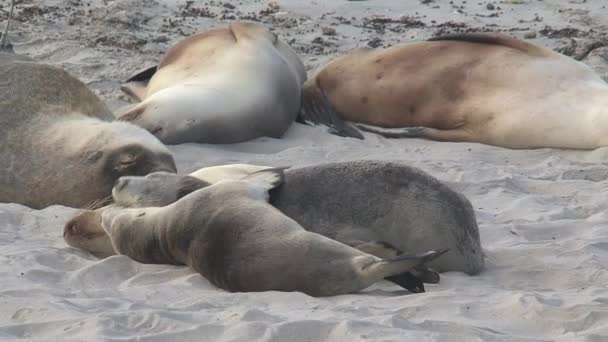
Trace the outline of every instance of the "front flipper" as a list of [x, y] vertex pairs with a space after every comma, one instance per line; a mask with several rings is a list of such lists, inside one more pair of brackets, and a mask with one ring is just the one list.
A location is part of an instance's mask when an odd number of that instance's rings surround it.
[[416, 138], [425, 136], [425, 130], [428, 128], [418, 126], [414, 127], [392, 128], [385, 128], [379, 127], [363, 124], [356, 124], [356, 127], [361, 130], [364, 131], [380, 135], [387, 138]]
[[123, 85], [121, 85], [120, 89], [129, 96], [138, 101], [141, 101], [145, 98], [147, 86], [149, 81], [157, 71], [157, 67], [156, 65], [145, 69], [137, 73], [126, 81]]
[[315, 78], [306, 82], [302, 95], [302, 105], [296, 121], [308, 125], [317, 125], [321, 124], [329, 127], [329, 132], [338, 136], [355, 138], [363, 140], [363, 135], [352, 125], [342, 120], [337, 112], [322, 91], [315, 82]]
[[409, 272], [405, 272], [403, 273], [385, 278], [387, 280], [400, 286], [413, 293], [424, 293], [425, 291], [424, 282], [413, 274]]
[[355, 125], [362, 131], [364, 131], [380, 135], [386, 138], [422, 138], [437, 141], [462, 142], [474, 142], [478, 141], [466, 130], [462, 128], [446, 129], [439, 129], [419, 126], [399, 128], [384, 128], [362, 124]]

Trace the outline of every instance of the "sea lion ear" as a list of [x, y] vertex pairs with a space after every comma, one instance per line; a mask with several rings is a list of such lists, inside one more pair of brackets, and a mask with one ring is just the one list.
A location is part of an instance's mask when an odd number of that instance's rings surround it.
[[212, 184], [206, 182], [194, 177], [190, 176], [185, 176], [178, 182], [176, 194], [177, 198], [175, 199], [179, 199], [195, 191], [206, 187]]

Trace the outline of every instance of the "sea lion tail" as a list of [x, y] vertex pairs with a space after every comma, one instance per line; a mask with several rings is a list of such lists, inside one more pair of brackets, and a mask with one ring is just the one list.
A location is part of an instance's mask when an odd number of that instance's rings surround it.
[[10, 25], [12, 21], [16, 0], [12, 0], [11, 2], [11, 6], [8, 18], [6, 24], [5, 28], [0, 39], [0, 51], [3, 51], [14, 52], [12, 45], [8, 40], [7, 38]]
[[[438, 249], [436, 250], [431, 250], [424, 253], [413, 255], [405, 255], [403, 254], [395, 257], [374, 262], [364, 267], [363, 271], [369, 277], [382, 279], [383, 278], [388, 278], [400, 275], [403, 276], [404, 273], [412, 271], [416, 272], [423, 265], [434, 260], [449, 251], [449, 249]], [[411, 275], [415, 276], [415, 272]]]
[[302, 105], [296, 121], [303, 124], [311, 125], [317, 125], [321, 124], [329, 127], [329, 132], [339, 136], [356, 138], [363, 140], [363, 135], [353, 126], [343, 121], [326, 96], [322, 89], [317, 83], [317, 78], [315, 77], [305, 82], [302, 92]]

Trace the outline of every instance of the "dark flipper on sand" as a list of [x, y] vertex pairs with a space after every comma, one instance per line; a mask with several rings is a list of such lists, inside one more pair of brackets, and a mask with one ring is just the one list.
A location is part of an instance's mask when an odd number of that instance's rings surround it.
[[385, 278], [386, 280], [398, 285], [407, 290], [413, 293], [424, 293], [425, 289], [423, 281], [419, 278], [409, 272], [406, 272], [398, 275]]
[[299, 115], [296, 120], [297, 122], [309, 125], [324, 125], [329, 127], [329, 132], [338, 136], [349, 137], [360, 139], [364, 139], [363, 135], [352, 125], [341, 119], [339, 115], [318, 85], [308, 82], [315, 82], [313, 78], [304, 85], [304, 89], [302, 95], [302, 104]]
[[137, 73], [131, 77], [122, 85], [120, 89], [125, 93], [136, 100], [140, 101], [144, 98], [148, 81], [153, 77], [157, 70], [157, 65], [149, 67]]
[[[407, 272], [385, 278], [385, 280], [392, 282], [404, 288], [413, 293], [420, 293], [425, 292], [424, 283], [429, 283], [433, 284], [438, 283], [440, 278], [438, 273], [429, 269], [425, 265], [421, 265]], [[383, 241], [365, 241], [355, 240], [346, 243], [347, 245], [383, 259], [390, 259], [403, 254], [403, 253], [391, 244]]]

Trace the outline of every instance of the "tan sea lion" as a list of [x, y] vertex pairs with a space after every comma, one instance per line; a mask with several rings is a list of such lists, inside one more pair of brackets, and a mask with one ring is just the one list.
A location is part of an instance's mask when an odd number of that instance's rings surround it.
[[300, 107], [301, 87], [306, 78], [306, 73], [302, 62], [292, 49], [264, 26], [256, 23], [234, 22], [226, 27], [213, 29], [187, 37], [166, 52], [159, 65], [148, 69], [134, 76], [121, 89], [140, 102], [120, 116], [120, 120], [129, 121], [145, 128], [166, 144], [177, 144], [190, 142], [223, 144], [241, 142], [263, 136], [280, 138], [295, 119]]
[[[270, 191], [270, 203], [307, 229], [382, 258], [394, 257], [404, 252], [420, 253], [439, 245], [451, 250], [446, 256], [431, 262], [427, 265], [438, 271], [459, 271], [474, 275], [483, 270], [485, 263], [474, 211], [469, 201], [463, 196], [422, 171], [395, 162], [379, 161], [350, 161], [323, 164], [285, 170], [285, 182], [279, 187]], [[153, 173], [144, 177], [122, 177], [113, 189], [113, 199], [117, 205], [129, 207], [165, 206], [196, 190], [217, 182], [224, 176], [228, 179], [240, 179], [271, 167], [237, 164], [204, 168], [185, 176], [161, 172]], [[108, 238], [104, 242], [99, 213], [85, 211], [71, 219], [65, 226], [64, 237], [68, 245], [89, 251], [101, 257], [113, 255], [114, 251]], [[414, 275], [429, 283], [433, 283], [437, 275], [421, 270]]]
[[0, 165], [0, 202], [19, 203], [34, 208], [41, 208], [54, 204], [76, 207], [83, 207], [110, 196], [112, 187], [118, 178], [125, 175], [143, 175], [156, 171], [177, 171], [171, 152], [156, 138], [141, 128], [125, 122], [110, 122], [113, 118], [112, 114], [96, 95], [81, 82], [61, 68], [35, 62], [27, 57], [17, 55], [4, 45], [0, 55]]
[[275, 170], [261, 172], [255, 180], [223, 181], [195, 191], [168, 206], [130, 209], [119, 208], [115, 206], [106, 208], [101, 215], [102, 227], [110, 237], [115, 251], [142, 263], [185, 264], [197, 271], [217, 287], [234, 292], [271, 291], [299, 291], [312, 296], [329, 296], [357, 292], [387, 277], [398, 275], [420, 266], [443, 254], [446, 250], [432, 250], [419, 255], [402, 255], [386, 260], [363, 252], [318, 234], [307, 231], [267, 202], [269, 190], [279, 185], [282, 180], [282, 172]]
[[362, 137], [347, 130], [352, 128], [346, 121], [370, 125], [357, 125], [360, 129], [380, 134], [387, 137], [418, 137], [441, 141], [475, 142], [512, 148], [540, 148], [545, 147], [583, 149], [591, 149], [608, 145], [608, 85], [590, 68], [582, 63], [551, 50], [501, 34], [461, 34], [437, 37], [428, 41], [401, 45], [383, 49], [360, 49], [332, 61], [320, 69], [304, 86], [303, 107], [299, 121], [327, 124], [344, 135]]

